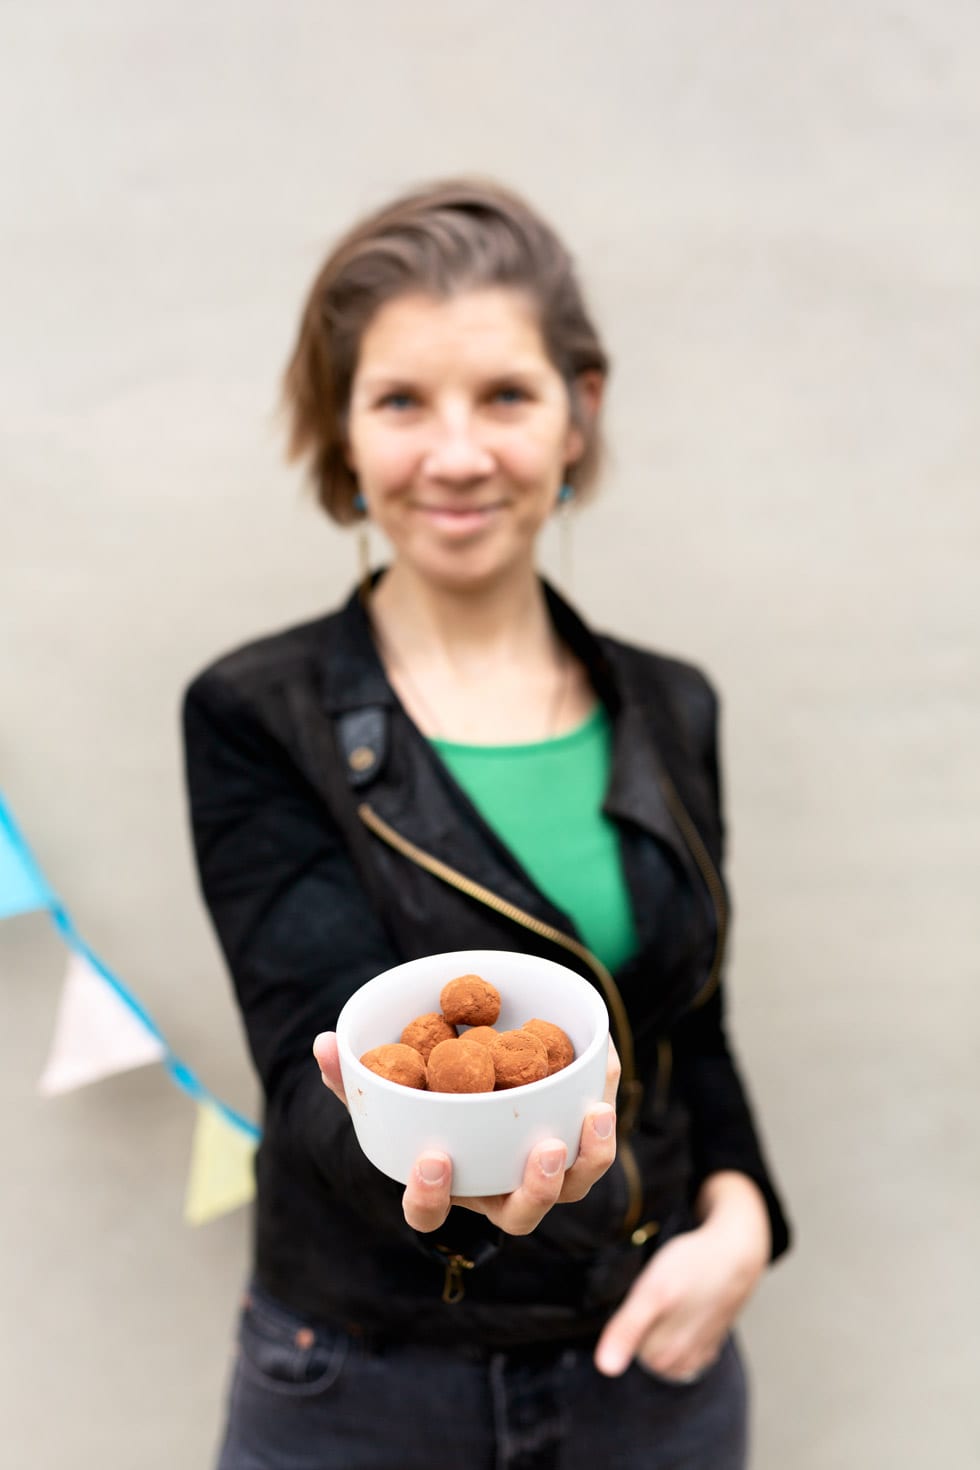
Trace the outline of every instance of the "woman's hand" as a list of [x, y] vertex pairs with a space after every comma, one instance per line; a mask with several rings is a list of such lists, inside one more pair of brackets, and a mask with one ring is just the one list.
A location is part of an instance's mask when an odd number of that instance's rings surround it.
[[634, 1357], [655, 1373], [682, 1382], [697, 1376], [716, 1359], [734, 1322], [762, 1274], [771, 1252], [769, 1219], [760, 1192], [747, 1176], [728, 1171], [708, 1177], [697, 1202], [704, 1221], [699, 1227], [674, 1237], [654, 1255], [604, 1329], [595, 1353], [596, 1368], [610, 1377], [624, 1372]]
[[[542, 1141], [529, 1154], [521, 1185], [510, 1195], [458, 1198], [451, 1195], [452, 1160], [443, 1153], [427, 1152], [417, 1160], [403, 1197], [403, 1209], [407, 1223], [419, 1232], [433, 1232], [443, 1224], [453, 1204], [481, 1213], [508, 1235], [530, 1234], [554, 1205], [582, 1199], [613, 1162], [616, 1151], [615, 1116], [614, 1104], [620, 1076], [619, 1058], [610, 1039], [603, 1103], [585, 1117], [577, 1159], [567, 1168], [565, 1143], [555, 1139]], [[323, 1032], [316, 1038], [313, 1049], [325, 1085], [347, 1106], [340, 1070], [335, 1032]]]

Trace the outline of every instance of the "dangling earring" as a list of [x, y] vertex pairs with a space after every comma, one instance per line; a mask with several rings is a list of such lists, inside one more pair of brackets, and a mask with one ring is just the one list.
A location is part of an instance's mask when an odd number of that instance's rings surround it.
[[353, 501], [353, 509], [362, 518], [358, 526], [357, 540], [359, 571], [359, 582], [362, 599], [371, 591], [370, 543], [366, 501], [361, 492], [356, 491]]
[[560, 574], [563, 588], [570, 593], [572, 589], [572, 530], [571, 509], [575, 496], [575, 487], [567, 481], [562, 484], [558, 494], [558, 512], [560, 528], [560, 547], [559, 552]]

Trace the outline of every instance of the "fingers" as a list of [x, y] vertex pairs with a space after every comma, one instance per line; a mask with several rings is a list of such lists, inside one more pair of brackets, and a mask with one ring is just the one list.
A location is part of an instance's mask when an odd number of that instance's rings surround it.
[[583, 1125], [578, 1155], [572, 1167], [566, 1172], [559, 1196], [560, 1203], [574, 1202], [582, 1199], [613, 1163], [616, 1155], [616, 1112], [610, 1105], [602, 1105], [592, 1110], [587, 1116]]
[[611, 1037], [608, 1044], [606, 1077], [604, 1089], [604, 1106], [597, 1107], [588, 1114], [583, 1125], [578, 1156], [571, 1168], [567, 1171], [559, 1199], [563, 1204], [583, 1199], [595, 1183], [610, 1167], [616, 1156], [616, 1123], [615, 1104], [621, 1073], [621, 1064]]
[[642, 1344], [637, 1354], [637, 1362], [658, 1377], [680, 1384], [691, 1384], [706, 1374], [709, 1368], [716, 1362], [721, 1350], [720, 1344], [707, 1352], [697, 1352], [693, 1347], [683, 1352], [669, 1343], [658, 1346], [652, 1338]]
[[448, 1155], [427, 1151], [416, 1162], [403, 1194], [403, 1210], [406, 1221], [412, 1229], [427, 1233], [436, 1230], [444, 1223], [452, 1203], [451, 1196], [452, 1165]]
[[594, 1357], [596, 1368], [606, 1376], [619, 1376], [627, 1369], [642, 1344], [656, 1324], [659, 1312], [659, 1293], [655, 1284], [644, 1272], [636, 1281], [619, 1309], [609, 1320], [598, 1342]]
[[496, 1225], [506, 1233], [519, 1236], [531, 1233], [558, 1200], [563, 1182], [567, 1151], [563, 1141], [551, 1138], [538, 1144], [528, 1156], [521, 1184], [513, 1193], [475, 1202], [463, 1202], [474, 1204]]
[[322, 1081], [338, 1098], [347, 1107], [347, 1100], [341, 1076], [336, 1037], [335, 1032], [324, 1032], [317, 1036], [313, 1045], [313, 1053], [320, 1068]]
[[606, 1078], [603, 1096], [604, 1101], [611, 1106], [615, 1106], [617, 1093], [621, 1075], [621, 1065], [618, 1053], [610, 1037], [608, 1045]]
[[[417, 1160], [403, 1197], [403, 1207], [406, 1221], [413, 1228], [425, 1233], [437, 1229], [444, 1223], [450, 1207], [452, 1163], [445, 1154], [428, 1153]], [[347, 1100], [341, 1076], [336, 1036], [332, 1031], [317, 1035], [313, 1045], [313, 1052], [320, 1069], [322, 1081], [346, 1106]]]
[[521, 1235], [531, 1233], [554, 1205], [581, 1200], [613, 1163], [616, 1153], [616, 1117], [614, 1105], [621, 1073], [619, 1058], [611, 1038], [608, 1044], [604, 1102], [590, 1111], [584, 1122], [577, 1156], [573, 1165], [566, 1170], [566, 1148], [560, 1140], [549, 1140], [537, 1146], [529, 1156], [521, 1186], [511, 1195], [479, 1200], [461, 1200], [456, 1202], [483, 1213], [506, 1233]]
[[[584, 1122], [576, 1164], [566, 1171], [567, 1149], [560, 1139], [545, 1140], [530, 1152], [520, 1187], [509, 1195], [453, 1200], [451, 1193], [452, 1165], [448, 1155], [428, 1152], [417, 1160], [403, 1195], [403, 1211], [408, 1225], [423, 1233], [434, 1231], [443, 1224], [454, 1202], [483, 1214], [506, 1234], [523, 1235], [531, 1233], [556, 1203], [581, 1199], [614, 1161], [616, 1149], [614, 1104], [620, 1076], [620, 1060], [610, 1039], [603, 1103], [591, 1111]], [[316, 1037], [313, 1048], [323, 1082], [346, 1106], [347, 1100], [340, 1071], [335, 1032], [325, 1032]]]
[[679, 1383], [692, 1382], [703, 1374], [718, 1357], [724, 1337], [724, 1330], [707, 1334], [670, 1310], [669, 1301], [653, 1281], [648, 1283], [641, 1277], [619, 1311], [610, 1319], [597, 1345], [594, 1360], [598, 1370], [607, 1376], [619, 1376], [628, 1368], [633, 1359], [656, 1375]]

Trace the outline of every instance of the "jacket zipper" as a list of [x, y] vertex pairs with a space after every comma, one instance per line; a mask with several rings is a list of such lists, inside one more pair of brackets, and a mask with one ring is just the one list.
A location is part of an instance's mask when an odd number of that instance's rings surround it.
[[[683, 804], [670, 778], [662, 772], [661, 786], [673, 817], [700, 871], [716, 915], [716, 943], [708, 978], [693, 1000], [692, 1009], [701, 1008], [718, 987], [726, 947], [729, 915], [727, 898], [717, 869], [706, 849], [701, 836]], [[673, 1065], [673, 1052], [670, 1038], [662, 1037], [657, 1042], [658, 1057], [655, 1111], [662, 1112], [667, 1104]], [[638, 1231], [633, 1234], [635, 1238], [643, 1232]]]
[[463, 1299], [465, 1292], [462, 1271], [474, 1269], [475, 1262], [460, 1253], [453, 1253], [443, 1246], [437, 1246], [436, 1249], [446, 1256], [443, 1290], [440, 1300], [449, 1305], [454, 1305]]
[[699, 1008], [707, 1002], [718, 986], [727, 940], [729, 913], [727, 900], [719, 874], [694, 823], [683, 804], [671, 780], [665, 773], [661, 775], [661, 786], [675, 821], [699, 869], [715, 910], [717, 929], [716, 945], [708, 978], [692, 1002], [692, 1008]]

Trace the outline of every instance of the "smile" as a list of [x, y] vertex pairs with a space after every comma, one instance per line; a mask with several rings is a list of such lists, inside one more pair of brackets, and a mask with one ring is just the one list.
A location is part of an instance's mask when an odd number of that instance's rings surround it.
[[422, 504], [416, 505], [415, 509], [434, 525], [451, 534], [464, 535], [486, 526], [503, 507], [503, 501], [484, 506], [439, 506]]

